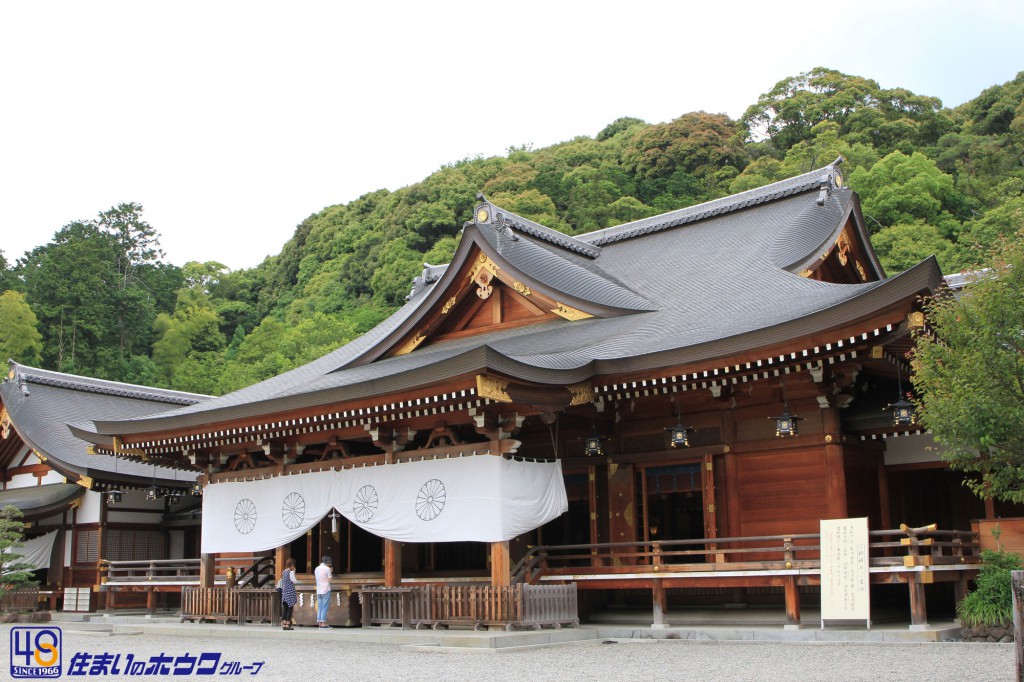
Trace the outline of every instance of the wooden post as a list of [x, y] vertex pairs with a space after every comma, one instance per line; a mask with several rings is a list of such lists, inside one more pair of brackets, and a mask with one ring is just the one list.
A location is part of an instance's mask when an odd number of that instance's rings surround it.
[[510, 563], [509, 544], [508, 540], [490, 543], [491, 583], [492, 586], [506, 586], [510, 585], [510, 571], [511, 567]]
[[396, 587], [401, 585], [402, 575], [401, 544], [398, 541], [384, 539], [384, 587]]
[[786, 628], [799, 627], [801, 623], [799, 593], [796, 576], [791, 575], [784, 578], [786, 617]]
[[[99, 519], [97, 535], [97, 576], [102, 575], [103, 563], [106, 559], [106, 554], [107, 534], [106, 529], [108, 512], [107, 505], [107, 495], [100, 492], [99, 506]], [[96, 607], [97, 611], [102, 610], [110, 610], [106, 602], [107, 596], [107, 592], [97, 592], [96, 597], [97, 602]]]
[[842, 427], [838, 408], [829, 408], [822, 411], [823, 430], [826, 437], [825, 454], [827, 509], [830, 518], [846, 518], [848, 514], [848, 506], [844, 457], [844, 449], [841, 442]]
[[1015, 666], [1017, 682], [1024, 682], [1024, 635], [1022, 631], [1024, 624], [1022, 617], [1022, 610], [1024, 606], [1022, 602], [1022, 590], [1024, 590], [1024, 571], [1011, 571], [1011, 585], [1013, 609], [1014, 642], [1015, 646]]
[[667, 627], [666, 615], [667, 611], [666, 594], [662, 579], [658, 578], [652, 580], [653, 621], [652, 624], [652, 629], [662, 629]]
[[275, 565], [274, 570], [275, 576], [275, 581], [280, 578], [283, 573], [286, 559], [287, 561], [289, 548], [288, 546], [281, 546], [275, 549]]
[[215, 572], [215, 559], [216, 555], [211, 553], [201, 554], [200, 561], [200, 587], [206, 588], [210, 588], [214, 586]]

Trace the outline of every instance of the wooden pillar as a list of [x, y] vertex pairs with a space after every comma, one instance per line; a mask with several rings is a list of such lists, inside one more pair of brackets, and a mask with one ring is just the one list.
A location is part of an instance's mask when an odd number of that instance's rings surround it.
[[[597, 496], [596, 473], [596, 466], [588, 465], [588, 501], [590, 541], [593, 544], [597, 544], [599, 540]], [[591, 562], [594, 567], [602, 565], [602, 561], [598, 555], [596, 549], [592, 549], [591, 554], [592, 558]]]
[[275, 575], [275, 581], [280, 578], [283, 573], [285, 562], [287, 559], [289, 550], [288, 546], [278, 546], [275, 551], [275, 565], [274, 569]]
[[839, 410], [835, 408], [829, 408], [822, 411], [823, 425], [823, 431], [826, 439], [825, 452], [827, 513], [829, 518], [848, 518], [848, 505], [845, 475], [844, 449], [841, 443], [841, 437], [842, 431]]
[[202, 553], [200, 559], [200, 587], [209, 588], [214, 586], [215, 572], [215, 560], [216, 554], [210, 553]]
[[[106, 529], [108, 512], [107, 505], [107, 495], [99, 492], [100, 498], [99, 520], [97, 534], [97, 576], [103, 576], [103, 565], [106, 558], [107, 534]], [[108, 607], [106, 602], [108, 593], [105, 591], [97, 591], [96, 596], [97, 603], [96, 606], [97, 610], [106, 610], [113, 607], [113, 603]], [[99, 590], [95, 586], [93, 590]]]
[[910, 600], [911, 620], [910, 629], [925, 629], [928, 625], [924, 587], [919, 573], [908, 573], [908, 584]]
[[391, 540], [384, 539], [384, 587], [396, 587], [401, 585], [402, 577], [401, 543]]
[[796, 576], [789, 575], [784, 577], [786, 616], [786, 626], [799, 626], [801, 622], [799, 594]]
[[666, 591], [663, 585], [663, 581], [657, 578], [652, 580], [653, 621], [652, 624], [652, 629], [662, 629], [668, 626], [666, 618], [667, 606]]
[[880, 454], [878, 466], [879, 493], [880, 505], [880, 525], [881, 529], [888, 529], [892, 527], [891, 512], [887, 473], [885, 466], [884, 454]]
[[508, 540], [490, 543], [491, 586], [506, 586], [510, 585], [510, 571], [511, 567], [510, 563], [509, 544]]

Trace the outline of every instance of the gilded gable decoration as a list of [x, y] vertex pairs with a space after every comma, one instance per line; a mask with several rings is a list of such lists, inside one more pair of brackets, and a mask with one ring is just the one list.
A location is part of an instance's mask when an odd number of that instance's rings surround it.
[[447, 300], [441, 311], [442, 314], [445, 315], [453, 308], [457, 301], [457, 296], [453, 296]]
[[586, 381], [567, 386], [567, 388], [573, 396], [569, 405], [577, 405], [589, 403], [594, 400], [594, 392], [590, 381]]
[[10, 433], [11, 421], [5, 406], [0, 409], [0, 435], [3, 439], [7, 439]]
[[514, 281], [513, 286], [514, 290], [524, 296], [529, 296], [532, 294], [532, 290], [524, 284], [518, 281]]
[[559, 303], [550, 311], [557, 315], [571, 321], [581, 320], [593, 317], [593, 315], [560, 303]]
[[507, 380], [501, 380], [483, 375], [477, 375], [477, 394], [481, 397], [504, 402], [513, 402], [507, 391], [509, 383]]
[[395, 353], [395, 355], [403, 355], [411, 352], [417, 348], [421, 344], [425, 341], [426, 337], [423, 332], [418, 332], [415, 336], [410, 339], [400, 348]]
[[848, 254], [852, 247], [849, 235], [845, 230], [839, 234], [840, 235], [836, 242], [837, 248], [837, 257], [841, 264], [845, 266], [848, 261]]

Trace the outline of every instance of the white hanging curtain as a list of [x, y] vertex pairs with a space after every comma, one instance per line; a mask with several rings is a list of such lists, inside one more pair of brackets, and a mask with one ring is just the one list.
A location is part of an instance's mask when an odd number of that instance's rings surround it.
[[15, 560], [19, 563], [27, 563], [34, 569], [46, 569], [50, 568], [53, 546], [58, 533], [55, 529], [44, 535], [22, 542], [22, 547], [8, 549], [9, 553], [20, 555], [21, 559]]
[[204, 495], [202, 553], [263, 551], [281, 546], [302, 535], [333, 508], [357, 525], [386, 539], [406, 542], [505, 541], [538, 527], [567, 511], [567, 500], [560, 462], [523, 462], [487, 454], [285, 476], [261, 480], [208, 485]]

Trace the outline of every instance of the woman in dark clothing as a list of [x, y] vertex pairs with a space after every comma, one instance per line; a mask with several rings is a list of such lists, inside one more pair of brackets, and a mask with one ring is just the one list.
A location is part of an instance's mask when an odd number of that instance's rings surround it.
[[282, 628], [285, 630], [294, 630], [292, 623], [293, 608], [297, 601], [295, 571], [296, 563], [294, 559], [290, 558], [286, 562], [280, 583], [281, 587], [282, 609]]

